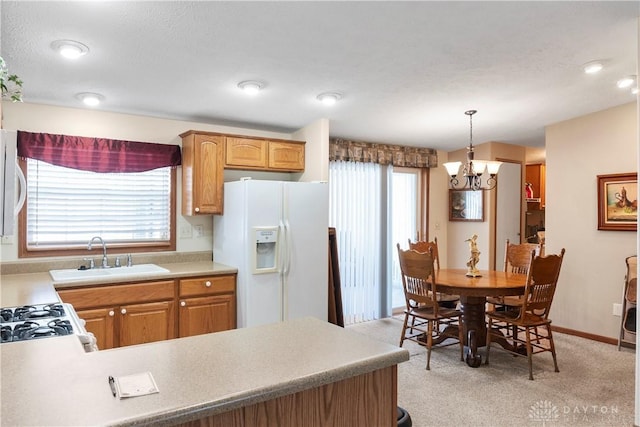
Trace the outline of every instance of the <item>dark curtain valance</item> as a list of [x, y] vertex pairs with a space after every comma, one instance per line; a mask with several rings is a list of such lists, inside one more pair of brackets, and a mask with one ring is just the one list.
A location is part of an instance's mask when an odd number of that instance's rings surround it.
[[347, 140], [336, 138], [330, 140], [329, 153], [330, 160], [335, 160], [378, 163], [383, 165], [392, 164], [393, 166], [412, 167], [437, 167], [437, 151], [434, 149], [393, 145], [374, 143]]
[[30, 158], [56, 165], [70, 168], [101, 173], [128, 172], [141, 172], [163, 167], [175, 167], [181, 164], [180, 146], [176, 145], [128, 141], [100, 138], [85, 137], [18, 131], [18, 141], [17, 146], [18, 156], [25, 158]]

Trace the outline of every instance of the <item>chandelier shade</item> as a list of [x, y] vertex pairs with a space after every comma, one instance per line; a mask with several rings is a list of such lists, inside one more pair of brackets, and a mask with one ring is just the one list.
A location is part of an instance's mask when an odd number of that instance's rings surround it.
[[[461, 161], [443, 163], [450, 177], [449, 186], [454, 189], [489, 190], [494, 189], [497, 184], [497, 174], [502, 162], [486, 160], [476, 160], [474, 157], [472, 126], [472, 117], [478, 110], [469, 110], [464, 113], [469, 116], [470, 124], [470, 138], [469, 145], [467, 149], [467, 162], [463, 165]], [[462, 183], [457, 178], [459, 174], [461, 165], [464, 179]], [[481, 177], [488, 173], [488, 177], [483, 184]]]

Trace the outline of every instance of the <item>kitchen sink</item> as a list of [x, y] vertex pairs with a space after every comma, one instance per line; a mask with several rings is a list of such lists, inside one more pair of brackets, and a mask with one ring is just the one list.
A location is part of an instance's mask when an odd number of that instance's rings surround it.
[[104, 278], [116, 277], [159, 274], [168, 272], [170, 271], [155, 264], [139, 264], [137, 265], [107, 268], [97, 268], [81, 270], [79, 269], [70, 269], [50, 270], [49, 273], [54, 281], [67, 281], [88, 280]]

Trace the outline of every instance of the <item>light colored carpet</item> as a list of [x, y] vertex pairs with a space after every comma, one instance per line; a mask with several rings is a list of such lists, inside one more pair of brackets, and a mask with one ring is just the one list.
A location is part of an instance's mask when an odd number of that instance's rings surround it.
[[[449, 426], [541, 426], [634, 426], [634, 379], [635, 353], [633, 349], [624, 348], [619, 352], [615, 346], [555, 332], [554, 337], [560, 373], [554, 372], [551, 353], [546, 352], [533, 356], [534, 381], [528, 380], [528, 366], [526, 357], [516, 357], [492, 345], [490, 365], [484, 365], [484, 347], [481, 351], [483, 363], [478, 369], [471, 368], [459, 359], [458, 345], [432, 349], [431, 370], [426, 370], [426, 348], [406, 340], [404, 346], [410, 353], [410, 360], [398, 365], [398, 405], [409, 411], [414, 427]], [[397, 318], [387, 318], [348, 326], [349, 330], [364, 334], [376, 340], [398, 345], [403, 321]]]

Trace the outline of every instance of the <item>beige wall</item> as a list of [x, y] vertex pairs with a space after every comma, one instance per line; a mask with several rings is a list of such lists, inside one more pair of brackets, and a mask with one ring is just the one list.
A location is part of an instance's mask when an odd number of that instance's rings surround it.
[[[328, 160], [328, 120], [320, 119], [294, 134], [270, 132], [244, 128], [224, 126], [185, 121], [103, 112], [98, 110], [65, 108], [36, 104], [3, 102], [3, 128], [9, 130], [18, 130], [82, 136], [90, 136], [181, 145], [179, 134], [191, 129], [206, 131], [285, 139], [303, 139], [307, 141], [305, 156], [307, 162], [310, 166], [301, 179], [308, 181], [326, 180], [328, 176], [328, 162], [317, 160], [317, 155]], [[212, 225], [212, 216], [185, 217], [180, 214], [181, 198], [181, 174], [178, 172], [177, 229], [202, 225], [204, 230], [204, 236], [199, 238], [177, 238], [177, 252], [188, 252], [211, 251], [213, 246]], [[268, 172], [254, 174], [246, 171], [229, 171], [237, 174], [225, 174], [225, 181], [240, 176], [253, 176], [258, 179], [285, 179], [289, 175], [297, 175], [291, 179], [299, 179], [301, 174], [276, 174]], [[0, 261], [17, 261], [16, 235], [13, 244], [4, 244], [0, 246]]]
[[447, 152], [441, 151], [437, 152], [439, 167], [429, 169], [429, 195], [428, 232], [429, 240], [433, 240], [437, 236], [439, 248], [439, 259], [441, 268], [446, 268], [449, 264], [448, 258], [447, 243], [449, 241], [448, 232], [448, 186], [449, 176], [442, 164], [448, 161], [448, 157]]
[[[490, 221], [491, 213], [488, 207], [491, 206], [492, 199], [485, 194], [484, 203], [484, 222], [465, 222], [449, 221], [448, 207], [449, 201], [448, 190], [448, 186], [444, 186], [442, 191], [446, 192], [446, 201], [445, 205], [447, 210], [446, 214], [448, 241], [447, 239], [446, 250], [448, 259], [447, 268], [466, 268], [466, 263], [469, 259], [470, 255], [468, 244], [464, 241], [475, 234], [478, 236], [477, 242], [480, 253], [480, 261], [477, 268], [483, 270], [489, 269], [489, 257], [485, 255], [490, 254]], [[488, 159], [490, 155], [490, 151], [489, 144], [484, 144], [474, 145], [475, 159]], [[448, 161], [459, 161], [466, 164], [467, 148], [448, 153]], [[439, 159], [439, 164], [438, 169], [441, 169], [443, 174], [447, 175], [445, 168], [441, 165], [446, 161]], [[459, 174], [460, 185], [462, 185], [464, 177]]]
[[[443, 206], [431, 207], [439, 210], [444, 206], [444, 222], [447, 226], [447, 232], [448, 240], [445, 249], [448, 263], [441, 263], [442, 267], [455, 268], [465, 268], [470, 256], [468, 244], [464, 242], [474, 234], [478, 235], [478, 248], [481, 252], [479, 269], [501, 268], [500, 262], [496, 262], [495, 257], [496, 244], [495, 239], [495, 223], [497, 219], [495, 209], [496, 197], [495, 190], [485, 192], [484, 199], [484, 222], [449, 222], [448, 217], [448, 175], [442, 164], [448, 161], [459, 161], [466, 163], [466, 148], [442, 155], [438, 153], [439, 165], [431, 175], [440, 177], [445, 182], [436, 187], [435, 183], [431, 187], [434, 193], [441, 191], [444, 195], [432, 196], [431, 200], [442, 204]], [[524, 179], [524, 168], [526, 152], [525, 147], [495, 142], [488, 142], [474, 146], [475, 158], [493, 160], [509, 161], [522, 164], [522, 179]], [[524, 199], [520, 201], [521, 215], [521, 234], [523, 230], [524, 211], [525, 207]]]
[[638, 140], [637, 130], [638, 124], [635, 102], [548, 126], [546, 130], [546, 243], [547, 253], [556, 253], [565, 247], [566, 253], [551, 315], [554, 325], [611, 338], [617, 338], [621, 318], [612, 314], [613, 303], [621, 303], [625, 270], [624, 258], [636, 253], [636, 233], [624, 231], [598, 231], [597, 226], [597, 175], [631, 172], [637, 172]]

